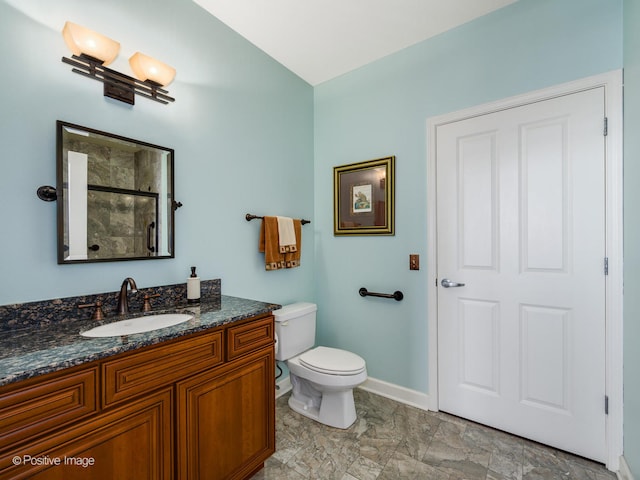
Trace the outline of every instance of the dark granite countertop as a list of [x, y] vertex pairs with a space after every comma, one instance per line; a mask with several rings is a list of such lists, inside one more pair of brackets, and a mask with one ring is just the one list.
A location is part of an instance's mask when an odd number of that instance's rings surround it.
[[[0, 339], [0, 386], [104, 358], [124, 352], [155, 344], [273, 311], [280, 308], [281, 305], [222, 295], [215, 299], [193, 306], [187, 304], [183, 307], [154, 311], [147, 314], [153, 314], [173, 312], [192, 313], [195, 318], [180, 324], [149, 332], [119, 337], [89, 338], [81, 336], [80, 332], [88, 330], [101, 324], [122, 320], [124, 317], [111, 317], [102, 321], [73, 319], [50, 324], [45, 328], [38, 326], [26, 326], [5, 331]], [[129, 317], [141, 316], [141, 313], [132, 313]]]

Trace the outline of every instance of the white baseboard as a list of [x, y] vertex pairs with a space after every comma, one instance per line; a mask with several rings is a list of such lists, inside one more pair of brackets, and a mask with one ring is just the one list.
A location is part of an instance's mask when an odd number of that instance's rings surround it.
[[289, 376], [288, 375], [277, 382], [276, 381], [276, 386], [275, 393], [276, 399], [289, 392], [292, 388], [292, 387]]
[[[369, 377], [362, 386], [357, 387], [364, 390], [423, 410], [429, 410], [429, 397], [427, 394]], [[290, 391], [292, 387], [289, 376], [283, 378], [276, 383], [277, 387], [275, 390], [276, 399]]]
[[358, 388], [387, 398], [424, 410], [429, 410], [429, 396], [430, 395], [370, 377]]
[[619, 480], [634, 480], [633, 474], [631, 472], [628, 465], [623, 455], [620, 458], [620, 467], [617, 473], [617, 476]]

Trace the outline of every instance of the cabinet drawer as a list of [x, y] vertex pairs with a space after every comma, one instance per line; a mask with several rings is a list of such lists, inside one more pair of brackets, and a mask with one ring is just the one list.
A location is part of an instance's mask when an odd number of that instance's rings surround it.
[[166, 345], [159, 346], [142, 352], [127, 355], [119, 359], [104, 362], [102, 366], [103, 378], [103, 390], [102, 399], [105, 406], [115, 403], [169, 384], [202, 370], [218, 365], [223, 362], [222, 343], [222, 331], [214, 332]]
[[0, 450], [67, 424], [73, 421], [97, 411], [97, 395], [96, 391], [97, 367], [93, 367], [43, 380], [26, 387], [10, 391], [0, 396]]
[[274, 338], [274, 317], [270, 316], [263, 319], [251, 321], [237, 326], [232, 326], [227, 329], [227, 359], [231, 360], [252, 351], [267, 345], [273, 344]]

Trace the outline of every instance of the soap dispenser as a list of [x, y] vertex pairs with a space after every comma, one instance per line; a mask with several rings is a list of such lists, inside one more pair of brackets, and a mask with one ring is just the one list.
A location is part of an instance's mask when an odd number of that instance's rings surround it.
[[200, 280], [196, 273], [196, 268], [194, 265], [191, 269], [191, 274], [187, 281], [187, 303], [191, 304], [194, 303], [199, 303], [201, 295]]

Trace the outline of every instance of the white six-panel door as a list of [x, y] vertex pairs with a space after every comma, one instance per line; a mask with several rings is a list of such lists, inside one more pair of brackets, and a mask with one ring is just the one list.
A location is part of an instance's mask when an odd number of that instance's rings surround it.
[[[436, 137], [437, 198], [438, 364], [439, 409], [599, 461], [606, 461], [605, 414], [605, 201], [604, 88], [594, 88], [577, 93], [438, 126]], [[441, 284], [446, 279], [450, 281], [448, 289]]]

